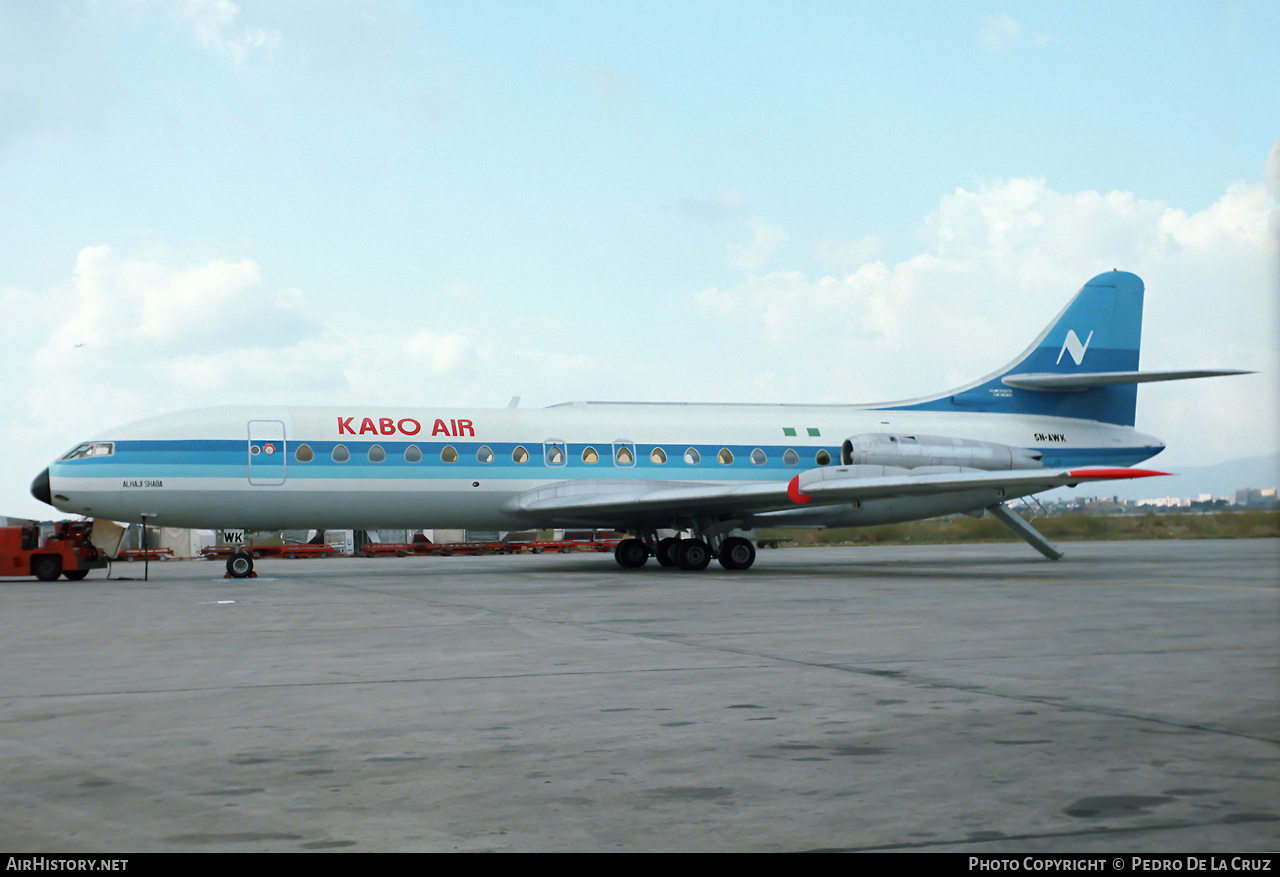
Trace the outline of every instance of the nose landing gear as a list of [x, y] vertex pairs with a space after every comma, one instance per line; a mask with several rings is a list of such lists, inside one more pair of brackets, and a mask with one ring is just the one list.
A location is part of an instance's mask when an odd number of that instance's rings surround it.
[[253, 569], [253, 556], [248, 552], [239, 549], [229, 557], [226, 563], [227, 577], [234, 578], [244, 578], [257, 577]]

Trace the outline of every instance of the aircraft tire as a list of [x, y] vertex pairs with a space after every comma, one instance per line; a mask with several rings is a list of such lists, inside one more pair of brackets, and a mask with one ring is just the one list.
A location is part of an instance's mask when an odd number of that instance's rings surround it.
[[723, 541], [719, 557], [720, 564], [727, 570], [744, 570], [750, 568], [754, 562], [756, 554], [755, 548], [749, 540], [741, 537], [728, 537]]
[[699, 539], [686, 539], [680, 541], [675, 551], [676, 561], [680, 569], [687, 571], [696, 571], [705, 569], [709, 565], [711, 558], [711, 551], [707, 543]]
[[234, 578], [247, 578], [253, 573], [253, 558], [249, 553], [242, 551], [237, 551], [228, 558], [226, 565], [227, 573]]
[[647, 561], [649, 554], [648, 548], [641, 540], [633, 538], [621, 540], [615, 549], [615, 558], [619, 565], [625, 568], [639, 568]]
[[655, 554], [660, 565], [664, 567], [674, 567], [677, 565], [675, 557], [675, 550], [680, 540], [676, 537], [668, 537], [663, 539], [659, 540]]
[[62, 574], [66, 579], [73, 581], [78, 581], [84, 579], [88, 574], [89, 570], [64, 570]]

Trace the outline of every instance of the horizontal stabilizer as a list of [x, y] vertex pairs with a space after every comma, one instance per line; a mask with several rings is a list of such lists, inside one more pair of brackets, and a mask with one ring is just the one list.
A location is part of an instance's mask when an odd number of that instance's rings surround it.
[[1183, 371], [1129, 371], [1070, 373], [1047, 373], [1015, 374], [1002, 377], [1002, 383], [1013, 388], [1042, 391], [1076, 392], [1100, 387], [1253, 373], [1241, 370], [1187, 370]]

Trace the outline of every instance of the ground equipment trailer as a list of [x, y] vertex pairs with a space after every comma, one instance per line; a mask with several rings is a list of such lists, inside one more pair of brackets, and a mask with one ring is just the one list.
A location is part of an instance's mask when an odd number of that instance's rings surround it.
[[341, 550], [327, 543], [289, 543], [281, 545], [255, 545], [251, 543], [247, 545], [233, 545], [211, 546], [201, 549], [200, 555], [208, 560], [227, 559], [238, 553], [248, 553], [255, 559], [263, 557], [284, 557], [289, 559], [314, 557], [323, 558], [345, 554]]
[[41, 544], [39, 525], [12, 527], [0, 527], [0, 576], [34, 576], [43, 581], [54, 581], [61, 575], [70, 580], [82, 580], [90, 570], [107, 567], [107, 559], [90, 540], [92, 521], [61, 521], [56, 523], [54, 533]]

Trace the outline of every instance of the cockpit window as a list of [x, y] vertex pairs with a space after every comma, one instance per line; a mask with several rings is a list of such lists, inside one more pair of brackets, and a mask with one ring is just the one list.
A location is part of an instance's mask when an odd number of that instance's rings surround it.
[[113, 455], [114, 451], [114, 442], [94, 442], [79, 445], [64, 455], [60, 460], [70, 460]]

